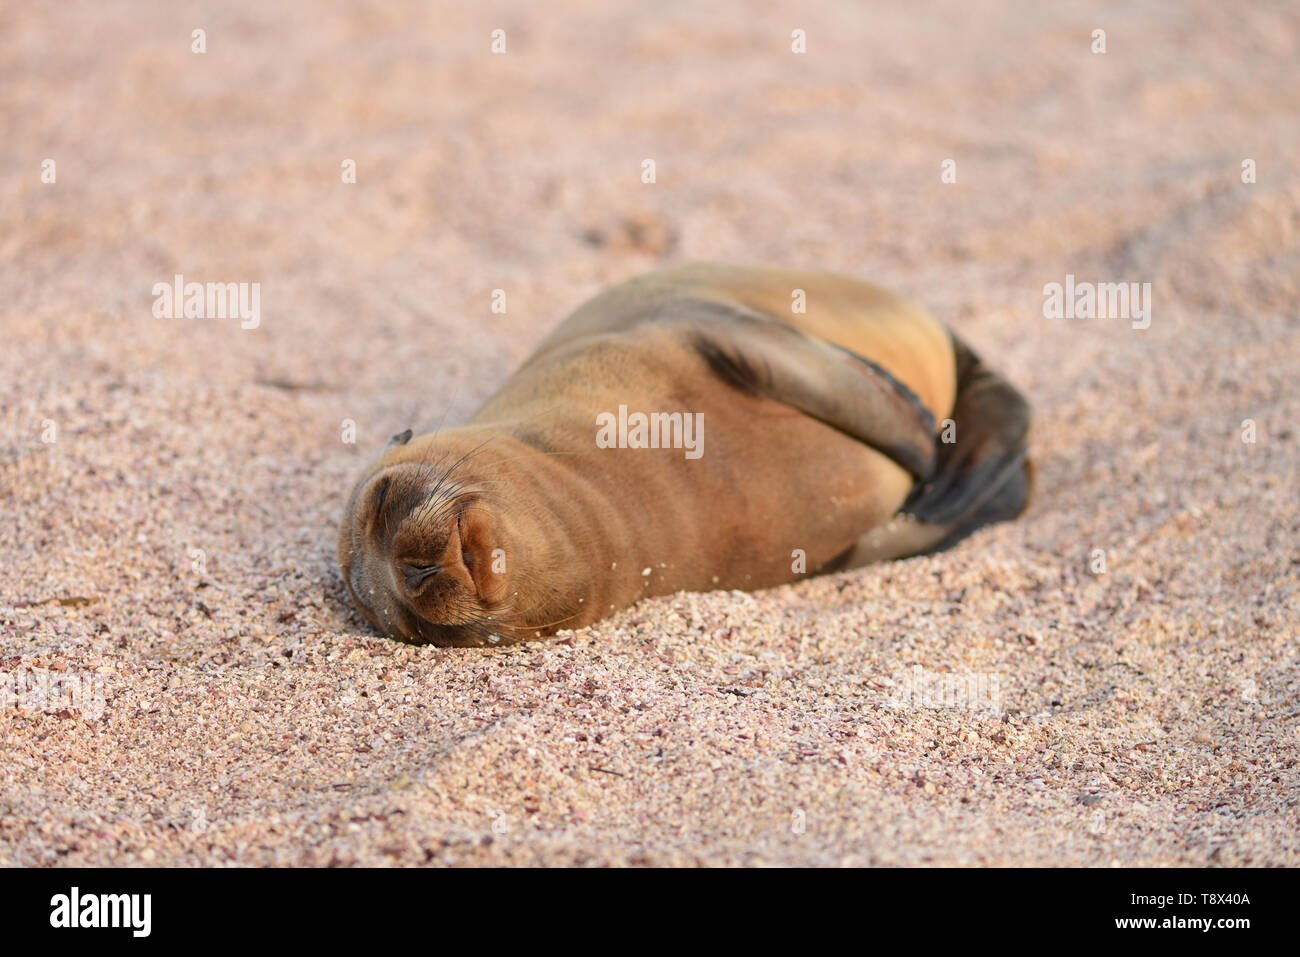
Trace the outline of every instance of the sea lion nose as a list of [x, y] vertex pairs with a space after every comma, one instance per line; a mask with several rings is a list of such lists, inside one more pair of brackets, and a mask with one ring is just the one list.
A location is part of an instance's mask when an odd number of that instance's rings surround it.
[[403, 578], [408, 592], [413, 594], [417, 593], [427, 579], [441, 573], [442, 569], [441, 563], [424, 566], [413, 565], [408, 563], [401, 563], [400, 572]]

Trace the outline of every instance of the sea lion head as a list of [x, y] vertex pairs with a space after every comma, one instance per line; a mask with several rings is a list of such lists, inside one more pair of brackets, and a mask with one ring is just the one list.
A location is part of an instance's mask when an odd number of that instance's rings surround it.
[[423, 436], [413, 442], [409, 430], [393, 438], [379, 460], [362, 476], [349, 497], [340, 529], [339, 554], [344, 581], [358, 608], [375, 628], [394, 638], [418, 644], [482, 645], [511, 635], [502, 600], [507, 591], [504, 563], [504, 547], [486, 484], [474, 476], [474, 445], [455, 437]]

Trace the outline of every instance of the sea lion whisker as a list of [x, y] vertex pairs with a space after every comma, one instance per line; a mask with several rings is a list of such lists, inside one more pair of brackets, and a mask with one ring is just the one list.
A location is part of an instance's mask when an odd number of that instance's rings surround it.
[[[442, 471], [425, 501], [425, 505], [437, 499], [439, 494], [451, 479], [455, 472], [459, 468], [493, 439], [489, 439], [462, 455], [451, 467]], [[416, 481], [422, 485], [423, 471], [417, 471]], [[434, 468], [439, 468], [446, 457], [444, 456]]]
[[434, 461], [435, 446], [430, 444], [418, 463], [416, 473], [411, 484], [416, 487], [421, 487], [428, 476], [435, 474], [447, 457], [445, 453], [441, 455]]
[[539, 631], [542, 629], [553, 628], [564, 623], [572, 620], [582, 613], [576, 610], [574, 613], [555, 620], [538, 624], [530, 624], [526, 626], [526, 630], [532, 630]]
[[444, 474], [443, 479], [450, 478], [458, 468], [477, 454], [482, 449], [494, 441], [496, 437], [492, 436], [468, 451], [449, 468]]

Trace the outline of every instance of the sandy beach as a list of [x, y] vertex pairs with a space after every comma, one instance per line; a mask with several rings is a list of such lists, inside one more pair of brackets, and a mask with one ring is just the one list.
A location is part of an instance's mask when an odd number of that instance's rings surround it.
[[[0, 865], [1300, 865], [1300, 11], [1286, 3], [963, 4], [693, 3], [107, 4], [77, 0], [0, 9], [0, 635]], [[485, 650], [408, 647], [374, 633], [348, 602], [334, 547], [345, 493], [391, 433], [464, 421], [567, 312], [606, 285], [660, 265], [693, 259], [833, 269], [898, 289], [958, 331], [1033, 402], [1037, 495], [1021, 520], [983, 530], [951, 551], [754, 593], [722, 592], [651, 599], [558, 640]], [[259, 285], [257, 320], [158, 316], [156, 285], [175, 278]], [[1049, 318], [1043, 287], [1068, 282], [1149, 284], [1146, 316]]]

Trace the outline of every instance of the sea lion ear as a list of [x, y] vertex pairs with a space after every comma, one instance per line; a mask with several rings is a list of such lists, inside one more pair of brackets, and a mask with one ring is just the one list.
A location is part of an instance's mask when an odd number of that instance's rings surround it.
[[409, 428], [404, 431], [391, 437], [385, 449], [407, 444], [413, 436], [413, 431]]

